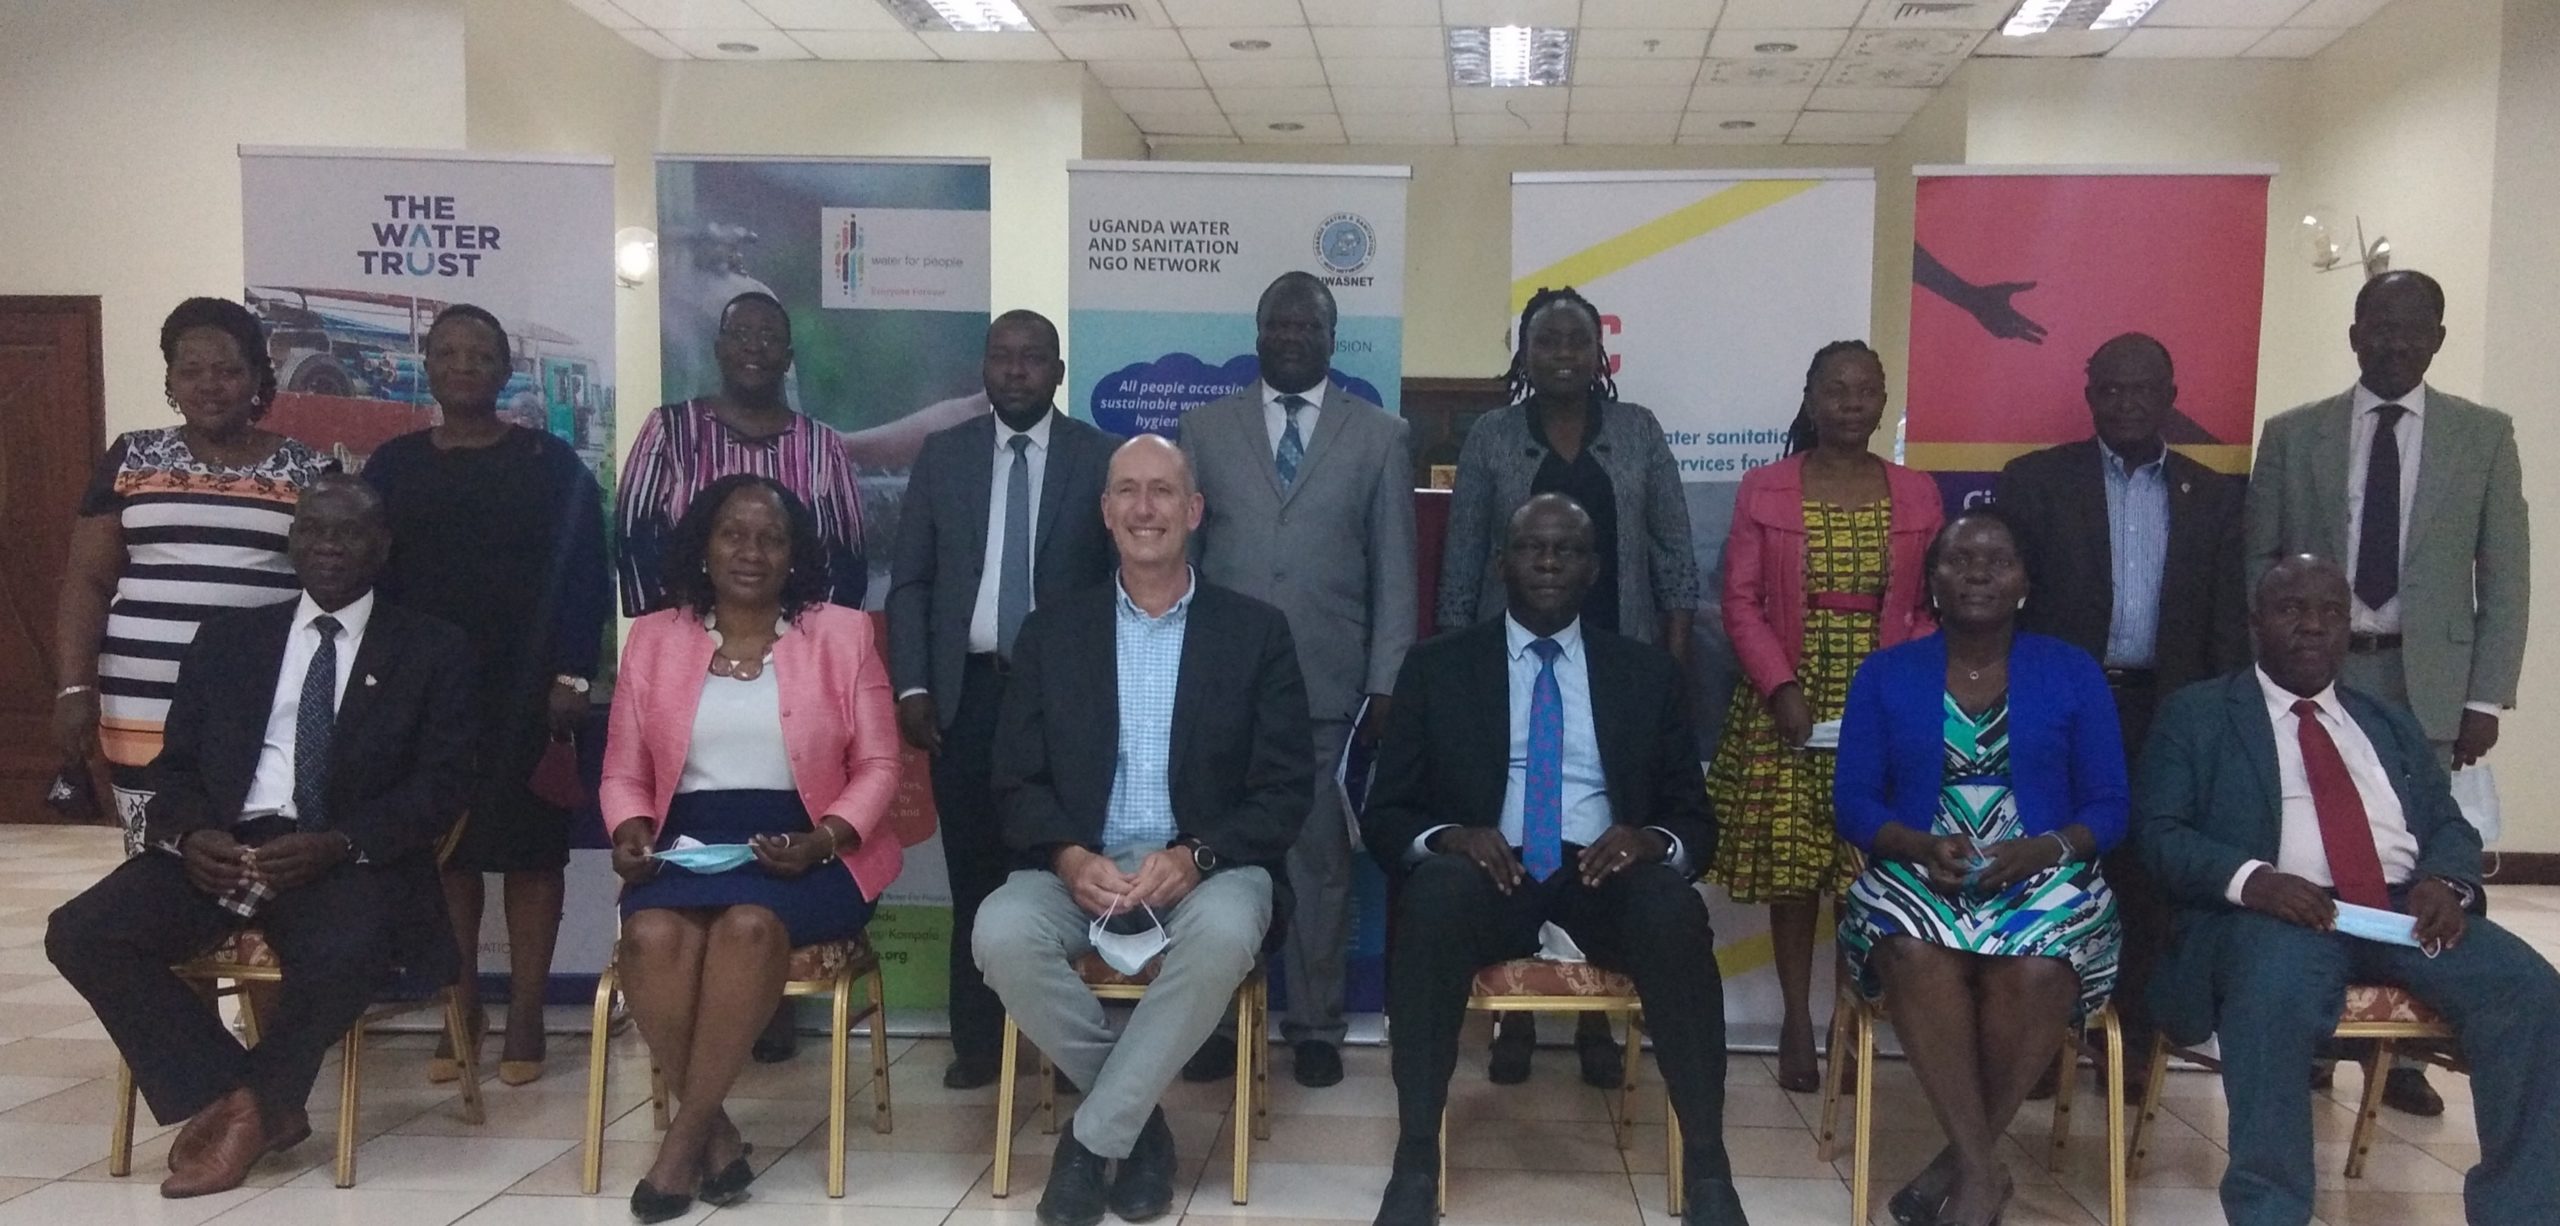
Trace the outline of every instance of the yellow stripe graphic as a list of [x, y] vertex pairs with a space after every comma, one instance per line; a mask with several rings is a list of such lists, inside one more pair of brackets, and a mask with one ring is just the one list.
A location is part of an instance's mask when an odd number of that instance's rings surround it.
[[1522, 310], [1538, 288], [1586, 285], [1740, 219], [1813, 189], [1824, 180], [1756, 180], [1740, 183], [1576, 253], [1515, 280], [1512, 287], [1512, 311]]
[[[1927, 471], [1964, 472], [1993, 472], [2001, 469], [2010, 461], [2051, 444], [2011, 443], [1933, 443], [1913, 442], [1906, 445], [1906, 460], [1912, 467]], [[2245, 476], [2251, 469], [2252, 450], [2248, 445], [2211, 444], [2207, 445], [2175, 445], [2172, 449], [2219, 473]]]

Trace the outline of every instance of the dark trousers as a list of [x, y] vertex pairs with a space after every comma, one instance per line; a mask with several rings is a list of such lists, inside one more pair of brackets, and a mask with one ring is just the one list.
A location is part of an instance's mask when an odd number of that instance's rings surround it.
[[951, 724], [943, 730], [941, 751], [931, 759], [931, 775], [952, 902], [948, 1009], [955, 1058], [992, 1061], [998, 1059], [1003, 1016], [1001, 1003], [980, 972], [972, 952], [972, 936], [980, 907], [1017, 865], [1003, 841], [991, 787], [991, 765], [1004, 679], [992, 656], [972, 655], [967, 661], [961, 693]]
[[[2148, 1003], [2149, 984], [2172, 939], [2173, 913], [2166, 897], [2145, 866], [2129, 838], [2101, 859], [2101, 872], [2116, 897], [2122, 933], [2119, 955], [2119, 979], [2113, 995], [2128, 1051], [2145, 1054], [2156, 1030]], [[2159, 695], [2154, 682], [2146, 679], [2130, 684], [2110, 684], [2119, 719], [2129, 777], [2135, 776]]]
[[1684, 1129], [1689, 1178], [1729, 1177], [1721, 1124], [1727, 1062], [1722, 988], [1706, 904], [1682, 874], [1657, 863], [1622, 871], [1594, 890], [1579, 882], [1569, 849], [1563, 870], [1543, 882], [1526, 882], [1505, 896], [1478, 865], [1460, 855], [1434, 855], [1417, 865], [1401, 888], [1388, 987], [1393, 1069], [1401, 1119], [1399, 1162], [1431, 1153], [1454, 1070], [1471, 978], [1481, 967], [1535, 953], [1541, 923], [1553, 921], [1597, 964], [1632, 976], [1671, 1101]]
[[2314, 1148], [2308, 1081], [2316, 1052], [2335, 1028], [2348, 982], [2397, 983], [2445, 1016], [2470, 1062], [2481, 1162], [2465, 1176], [2466, 1212], [2473, 1226], [2560, 1222], [2560, 1006], [2560, 973], [2516, 936], [2475, 915], [2459, 945], [2430, 960], [2417, 950], [2309, 930], [2255, 912], [2229, 917], [2212, 970], [2229, 1118], [2230, 1162], [2220, 1190], [2221, 1205], [2234, 1226], [2298, 1226], [2312, 1219], [2315, 1187]]
[[260, 1017], [260, 1042], [245, 1050], [221, 1021], [214, 1004], [171, 971], [172, 964], [200, 955], [241, 926], [241, 920], [193, 885], [178, 857], [154, 851], [127, 860], [102, 880], [52, 913], [46, 936], [46, 954], [62, 975], [90, 1004], [127, 1062], [156, 1119], [167, 1125], [190, 1117], [233, 1089], [246, 1085], [270, 1114], [304, 1104], [325, 1055], [393, 977], [391, 885], [383, 869], [347, 864], [268, 902], [254, 921], [277, 955], [284, 972], [274, 1017]]

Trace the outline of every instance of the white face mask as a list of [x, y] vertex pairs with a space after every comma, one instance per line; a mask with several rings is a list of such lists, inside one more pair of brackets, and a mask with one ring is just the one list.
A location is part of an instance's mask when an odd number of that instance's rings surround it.
[[[1148, 930], [1132, 933], [1113, 932], [1108, 926], [1113, 916], [1098, 916], [1089, 924], [1089, 938], [1096, 952], [1114, 969], [1125, 975], [1136, 976], [1169, 946], [1170, 937], [1151, 907], [1140, 904], [1152, 925]], [[1125, 914], [1118, 911], [1115, 901], [1115, 914]]]

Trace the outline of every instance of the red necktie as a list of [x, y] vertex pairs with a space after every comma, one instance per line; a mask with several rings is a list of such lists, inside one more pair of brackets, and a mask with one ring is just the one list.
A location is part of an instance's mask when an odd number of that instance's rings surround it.
[[2392, 909], [2364, 803], [2335, 742], [2320, 721], [2318, 704], [2307, 699], [2295, 702], [2292, 709], [2298, 718], [2298, 740], [2335, 891], [2342, 901], [2383, 910]]

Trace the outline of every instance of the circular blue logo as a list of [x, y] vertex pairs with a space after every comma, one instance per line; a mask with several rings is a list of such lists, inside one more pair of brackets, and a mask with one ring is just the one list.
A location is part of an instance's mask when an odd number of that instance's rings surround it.
[[1327, 218], [1318, 228], [1315, 244], [1317, 257], [1327, 270], [1337, 274], [1357, 273], [1371, 261], [1375, 245], [1374, 231], [1366, 221], [1356, 214], [1340, 213]]

